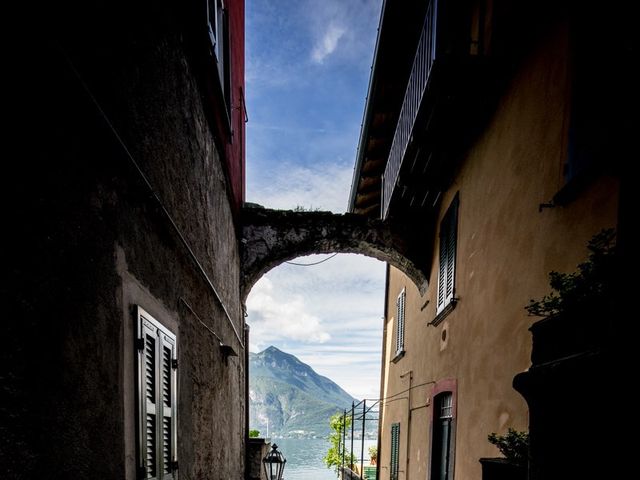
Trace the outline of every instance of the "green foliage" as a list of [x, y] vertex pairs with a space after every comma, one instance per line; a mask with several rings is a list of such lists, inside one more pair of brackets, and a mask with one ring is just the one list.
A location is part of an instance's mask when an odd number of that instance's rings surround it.
[[[332, 415], [329, 421], [331, 432], [329, 436], [329, 440], [331, 445], [326, 455], [323, 460], [327, 467], [328, 468], [334, 468], [335, 472], [339, 474], [339, 468], [343, 463], [342, 450], [343, 426], [346, 431], [351, 427], [351, 416], [344, 417], [344, 426], [343, 423], [343, 414], [337, 413]], [[344, 463], [347, 466], [352, 466], [355, 462], [355, 456], [345, 448]]]
[[296, 205], [293, 210], [295, 212], [316, 212], [321, 211], [320, 208], [311, 206], [309, 207], [305, 207], [301, 205]]
[[377, 460], [377, 446], [373, 445], [368, 448], [369, 458], [373, 461]]
[[260, 435], [260, 431], [256, 429], [252, 429], [250, 430], [249, 431], [249, 438], [258, 438]]
[[568, 274], [552, 271], [549, 275], [552, 292], [539, 300], [531, 299], [529, 305], [525, 307], [529, 315], [544, 317], [556, 315], [562, 312], [591, 311], [602, 308], [610, 301], [614, 272], [615, 231], [611, 229], [606, 229], [595, 235], [589, 242], [587, 247], [590, 252], [587, 261], [578, 265], [576, 272]]
[[509, 428], [507, 434], [503, 435], [497, 435], [495, 432], [488, 435], [488, 441], [497, 447], [500, 451], [511, 463], [519, 465], [526, 465], [528, 458], [529, 435], [528, 432], [522, 432]]

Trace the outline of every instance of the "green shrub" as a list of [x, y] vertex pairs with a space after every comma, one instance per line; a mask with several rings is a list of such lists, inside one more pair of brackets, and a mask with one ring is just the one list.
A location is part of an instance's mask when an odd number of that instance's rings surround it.
[[[334, 468], [335, 474], [339, 473], [339, 468], [343, 465], [342, 448], [343, 427], [347, 431], [351, 425], [352, 419], [350, 415], [343, 418], [343, 413], [335, 413], [329, 420], [331, 432], [329, 436], [330, 447], [323, 460], [327, 468]], [[355, 455], [345, 448], [344, 465], [350, 467], [355, 463]]]
[[373, 460], [373, 462], [377, 461], [377, 446], [373, 445], [368, 448], [368, 450], [369, 456], [372, 462]]
[[488, 441], [497, 447], [507, 460], [514, 464], [521, 465], [526, 465], [528, 458], [529, 434], [526, 432], [517, 431], [511, 428], [510, 427], [505, 435], [497, 435], [495, 432], [488, 435]]
[[568, 274], [552, 271], [549, 275], [552, 292], [539, 300], [531, 299], [529, 305], [524, 307], [530, 315], [544, 317], [556, 315], [562, 312], [574, 312], [597, 311], [603, 309], [611, 300], [612, 288], [614, 273], [615, 231], [611, 229], [606, 229], [595, 235], [589, 242], [587, 247], [590, 253], [587, 260], [583, 263], [579, 264], [577, 272]]

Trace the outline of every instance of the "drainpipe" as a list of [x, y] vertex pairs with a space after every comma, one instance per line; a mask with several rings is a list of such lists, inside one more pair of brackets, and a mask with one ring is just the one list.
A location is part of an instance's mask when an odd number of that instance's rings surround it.
[[382, 340], [382, 347], [380, 384], [379, 403], [378, 418], [377, 453], [378, 455], [376, 473], [376, 478], [380, 478], [382, 463], [381, 461], [383, 448], [382, 441], [382, 432], [384, 413], [384, 399], [386, 390], [385, 375], [387, 367], [386, 360], [386, 349], [388, 306], [389, 291], [390, 271], [390, 264], [386, 262], [384, 304], [384, 310], [382, 320], [383, 331]]
[[405, 469], [405, 479], [409, 480], [410, 478], [409, 469], [410, 471], [410, 459], [411, 437], [411, 421], [412, 411], [411, 407], [412, 403], [411, 401], [412, 395], [412, 369], [400, 375], [400, 378], [405, 378], [408, 374], [409, 380], [408, 398], [407, 407], [407, 443], [406, 441], [407, 449]]
[[244, 420], [245, 426], [244, 440], [245, 446], [245, 478], [248, 478], [249, 474], [249, 464], [250, 460], [249, 455], [249, 403], [249, 364], [250, 366], [249, 357], [249, 337], [250, 329], [249, 325], [245, 323], [244, 328], [244, 340], [246, 347], [244, 353], [244, 359], [245, 363], [244, 374], [245, 390], [244, 394], [245, 406], [245, 416]]

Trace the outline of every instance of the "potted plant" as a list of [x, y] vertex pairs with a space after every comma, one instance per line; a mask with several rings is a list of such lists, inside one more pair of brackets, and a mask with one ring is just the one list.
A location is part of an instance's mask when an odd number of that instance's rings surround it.
[[529, 327], [533, 335], [532, 364], [537, 365], [584, 352], [599, 350], [608, 340], [608, 332], [603, 326], [603, 319], [607, 318], [612, 308], [612, 303], [616, 298], [616, 277], [615, 234], [614, 229], [606, 229], [595, 235], [589, 242], [587, 246], [589, 253], [588, 259], [577, 266], [577, 271], [571, 273], [549, 272], [549, 283], [552, 291], [538, 300], [532, 300], [525, 308], [531, 316], [544, 317]]
[[529, 436], [528, 432], [517, 431], [511, 428], [510, 427], [505, 435], [498, 435], [494, 432], [488, 435], [488, 440], [491, 444], [495, 445], [508, 461], [515, 465], [526, 466], [528, 455]]
[[370, 446], [368, 450], [369, 455], [370, 459], [370, 464], [372, 465], [376, 465], [377, 463], [377, 446]]
[[479, 460], [482, 465], [482, 480], [525, 480], [527, 476], [527, 471], [529, 440], [529, 436], [528, 432], [522, 432], [509, 428], [505, 435], [499, 435], [494, 432], [488, 435], [488, 440], [491, 444], [495, 445], [505, 458], [483, 458]]

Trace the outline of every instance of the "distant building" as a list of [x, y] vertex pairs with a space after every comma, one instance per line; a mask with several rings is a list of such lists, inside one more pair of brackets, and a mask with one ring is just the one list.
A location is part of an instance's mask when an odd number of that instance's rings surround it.
[[[618, 226], [621, 176], [629, 131], [624, 109], [632, 84], [624, 70], [625, 29], [612, 24], [615, 9], [590, 10], [573, 2], [526, 2], [491, 0], [409, 2], [386, 0], [383, 7], [351, 194], [351, 212], [409, 225], [422, 237], [423, 261], [430, 266], [429, 287], [423, 294], [402, 272], [390, 266], [387, 271], [381, 398], [379, 473], [380, 480], [417, 479], [445, 480], [481, 478], [480, 458], [500, 455], [486, 439], [490, 432], [506, 433], [507, 429], [529, 430], [529, 406], [512, 385], [514, 376], [530, 367], [532, 318], [524, 310], [530, 299], [549, 293], [548, 272], [571, 272], [586, 257], [586, 242], [603, 228]], [[558, 424], [555, 433], [571, 435], [563, 477], [542, 468], [534, 478], [568, 478], [567, 471], [586, 476], [606, 460], [590, 461], [606, 450], [598, 441], [605, 428], [594, 427], [585, 415], [570, 423], [577, 428], [570, 434]], [[570, 388], [557, 390], [555, 420], [569, 419], [584, 401], [585, 385], [571, 395]], [[549, 409], [532, 416], [532, 432]], [[540, 466], [552, 452], [536, 450]], [[584, 449], [580, 465], [576, 461], [577, 445]], [[561, 374], [566, 384], [575, 387], [568, 374]], [[581, 366], [580, 381], [589, 373]], [[545, 440], [555, 431], [547, 428]]]
[[246, 392], [245, 331], [239, 288], [239, 211], [244, 197], [244, 0], [219, 0], [176, 2], [72, 1], [30, 3], [24, 17], [12, 16], [16, 33], [6, 71], [16, 84], [8, 91], [20, 103], [11, 121], [18, 147], [5, 162], [4, 206], [10, 206], [5, 226], [11, 225], [11, 238], [4, 248], [2, 297], [4, 301], [0, 427], [0, 475], [3, 479], [24, 478], [61, 479], [244, 478]]

